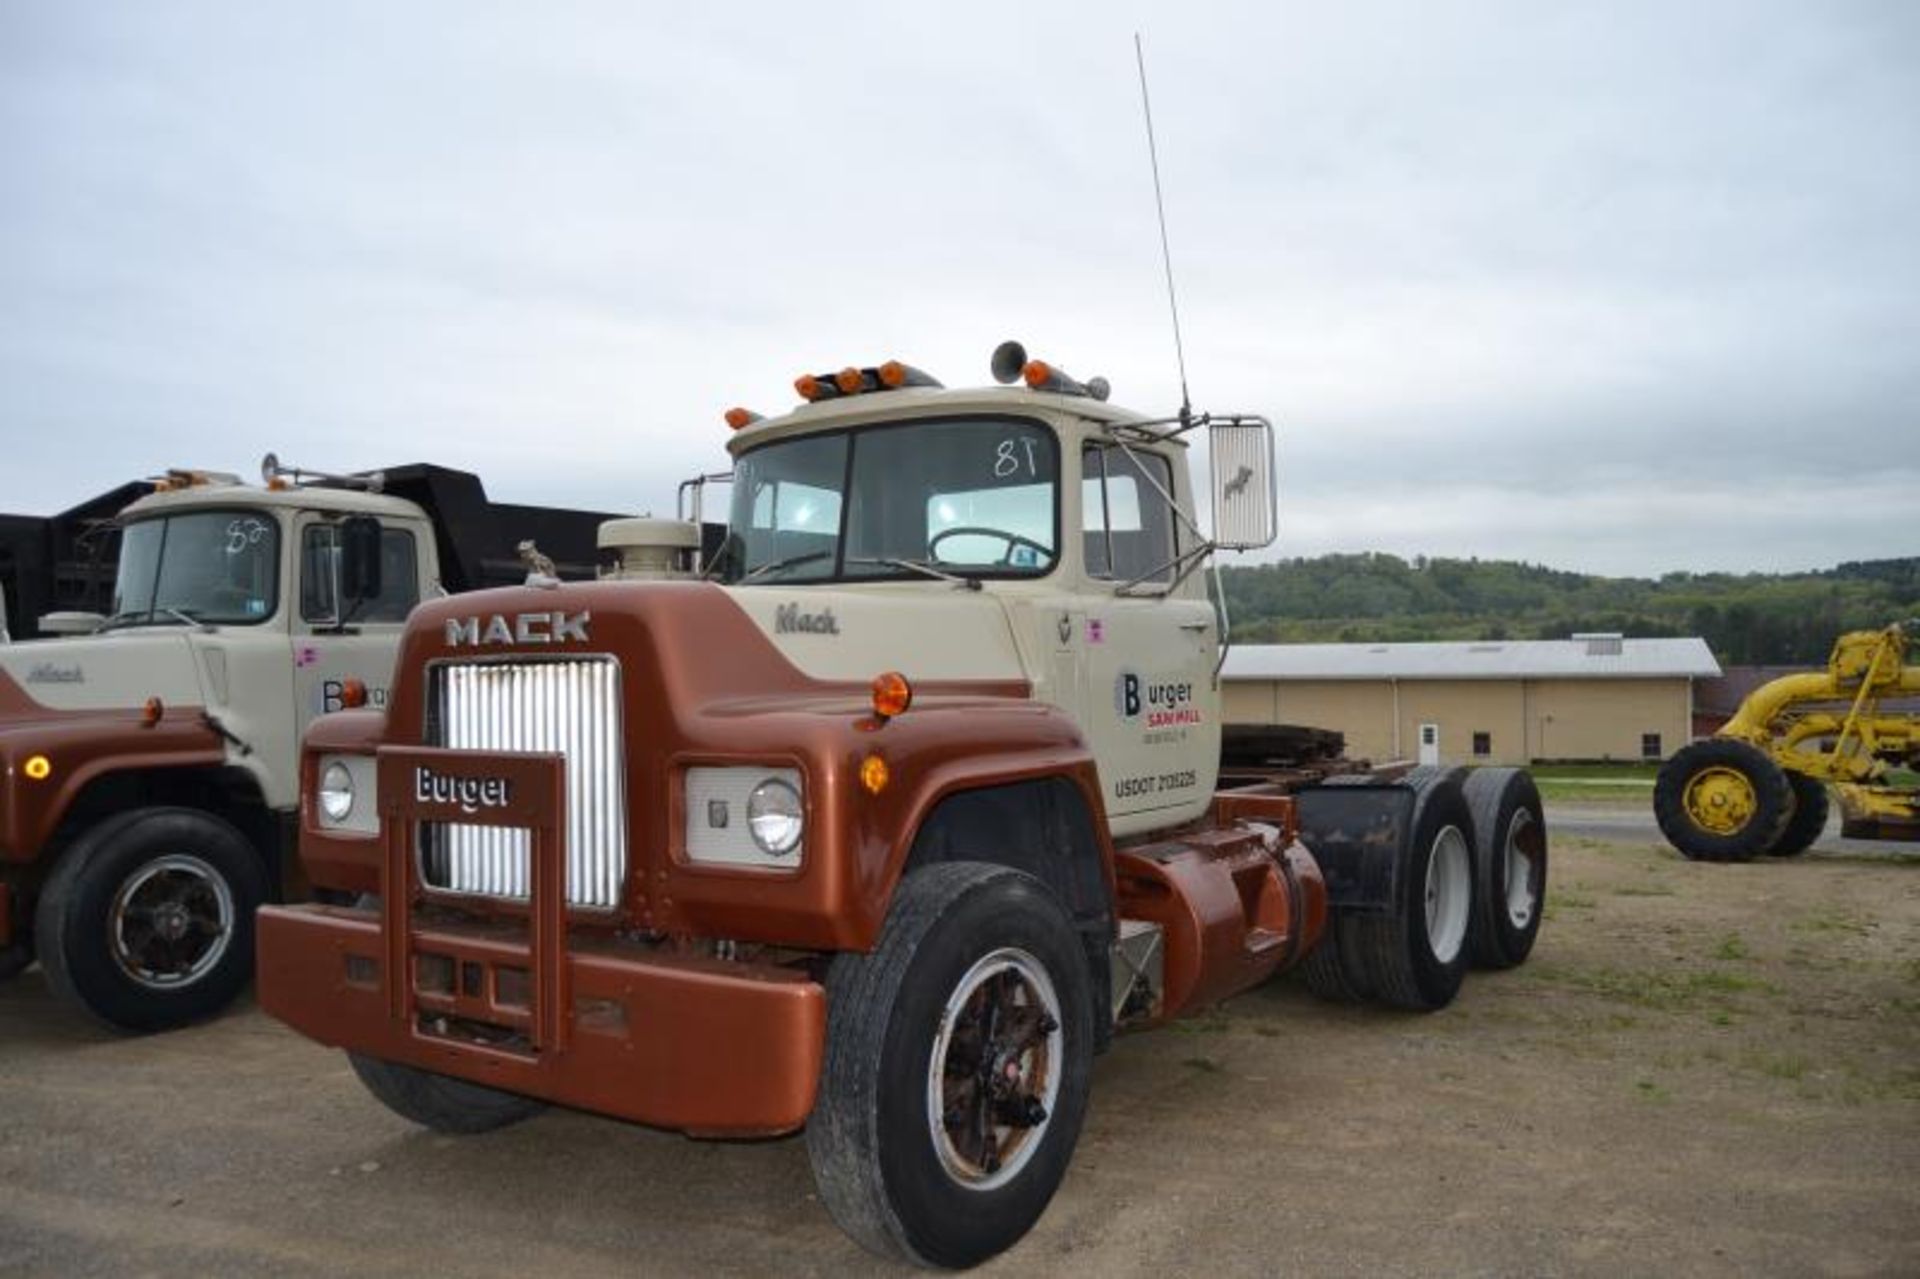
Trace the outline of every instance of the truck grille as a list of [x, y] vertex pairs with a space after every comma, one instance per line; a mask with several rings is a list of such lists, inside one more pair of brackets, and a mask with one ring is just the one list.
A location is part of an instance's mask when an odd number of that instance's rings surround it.
[[[431, 668], [426, 734], [429, 745], [464, 751], [561, 753], [566, 759], [566, 887], [570, 906], [609, 909], [618, 903], [627, 861], [619, 668], [612, 658], [596, 657], [492, 663], [442, 663]], [[422, 873], [430, 888], [523, 901], [529, 898], [530, 833], [526, 830], [451, 823], [421, 824]]]

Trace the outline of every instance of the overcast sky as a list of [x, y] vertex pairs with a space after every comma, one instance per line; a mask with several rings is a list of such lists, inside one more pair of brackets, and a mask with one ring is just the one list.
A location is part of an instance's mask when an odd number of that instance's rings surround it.
[[678, 479], [721, 463], [725, 408], [785, 409], [795, 373], [903, 357], [955, 385], [985, 384], [991, 347], [1010, 335], [1079, 375], [1105, 374], [1118, 402], [1158, 414], [1179, 403], [1131, 39], [1144, 32], [1195, 406], [1267, 413], [1281, 430], [1282, 555], [1361, 550], [1521, 559], [1606, 573], [1805, 568], [1920, 549], [1920, 3], [1729, 3], [833, 5], [81, 3], [5, 0], [0, 28], [0, 510], [47, 513], [169, 464], [253, 472], [263, 451], [322, 470], [426, 460], [480, 471], [496, 498], [666, 514]]

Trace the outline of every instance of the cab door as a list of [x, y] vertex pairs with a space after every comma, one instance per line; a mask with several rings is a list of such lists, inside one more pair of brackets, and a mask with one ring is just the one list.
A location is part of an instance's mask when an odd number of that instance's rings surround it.
[[293, 622], [294, 716], [297, 730], [302, 734], [315, 717], [345, 708], [346, 681], [356, 679], [366, 687], [369, 706], [384, 707], [405, 619], [420, 597], [421, 528], [408, 521], [381, 521], [381, 589], [375, 597], [361, 601], [342, 601], [340, 590], [340, 551], [339, 520], [322, 512], [304, 515], [296, 525], [298, 581]]
[[1166, 453], [1136, 445], [1128, 449], [1108, 441], [1089, 441], [1083, 446], [1081, 506], [1084, 564], [1090, 587], [1084, 632], [1087, 673], [1087, 720], [1094, 736], [1107, 812], [1118, 835], [1169, 824], [1197, 813], [1210, 800], [1218, 775], [1218, 694], [1211, 681], [1218, 642], [1215, 612], [1196, 576], [1175, 587], [1175, 558], [1184, 537], [1168, 498], [1181, 496], [1175, 478], [1183, 472]]

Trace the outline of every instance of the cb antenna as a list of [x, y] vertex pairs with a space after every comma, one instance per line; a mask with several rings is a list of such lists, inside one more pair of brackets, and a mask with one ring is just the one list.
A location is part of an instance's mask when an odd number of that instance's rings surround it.
[[1139, 74], [1144, 118], [1151, 165], [1166, 279], [1182, 396], [1180, 418], [1184, 427], [1191, 415], [1191, 407], [1167, 228], [1162, 189], [1141, 35], [1135, 31], [1136, 58]]

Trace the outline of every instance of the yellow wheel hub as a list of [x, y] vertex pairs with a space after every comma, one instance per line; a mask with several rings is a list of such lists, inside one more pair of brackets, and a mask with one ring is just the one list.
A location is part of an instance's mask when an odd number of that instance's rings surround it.
[[1696, 827], [1716, 835], [1730, 835], [1739, 831], [1751, 820], [1757, 806], [1755, 787], [1745, 773], [1731, 767], [1714, 766], [1701, 770], [1690, 778], [1684, 791], [1684, 807], [1689, 818]]

